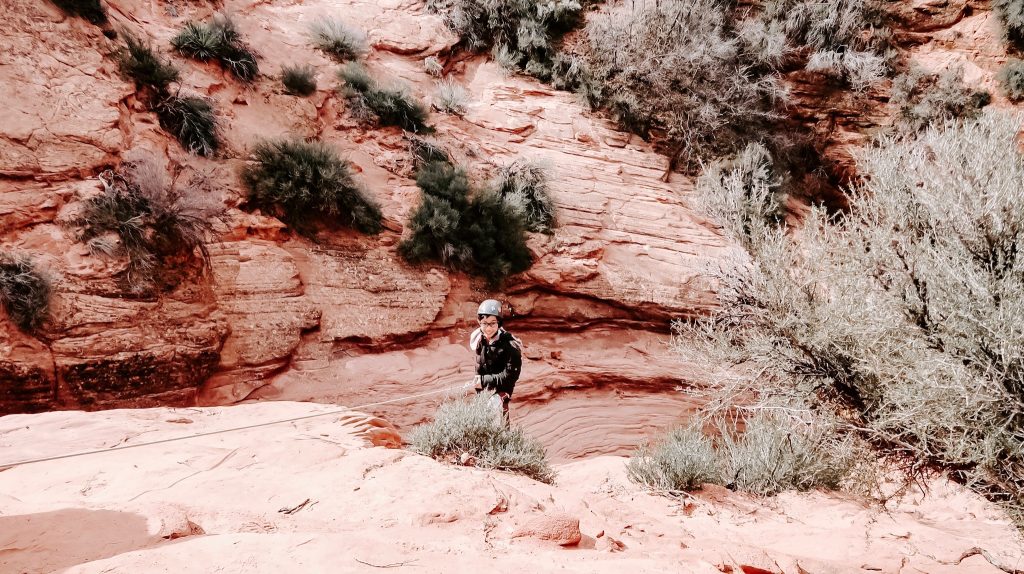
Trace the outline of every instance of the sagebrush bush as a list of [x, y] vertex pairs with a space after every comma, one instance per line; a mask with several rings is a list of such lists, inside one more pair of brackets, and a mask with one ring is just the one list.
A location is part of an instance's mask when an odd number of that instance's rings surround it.
[[671, 148], [671, 167], [679, 163], [688, 169], [696, 166], [698, 161], [732, 151], [751, 138], [759, 138], [780, 117], [775, 107], [786, 98], [776, 73], [762, 65], [755, 56], [746, 52], [736, 32], [728, 3], [717, 0], [674, 0], [656, 3], [619, 4], [588, 18], [586, 29], [587, 42], [582, 55], [590, 82], [600, 84], [607, 99], [603, 103], [623, 128], [647, 138], [650, 128], [660, 127]]
[[[713, 372], [724, 396], [743, 396], [804, 404], [804, 413], [836, 411], [846, 429], [904, 462], [909, 470], [945, 468], [953, 478], [1018, 511], [1024, 510], [1024, 325], [1024, 258], [1019, 256], [1024, 223], [1024, 162], [1016, 140], [1021, 118], [984, 112], [977, 120], [944, 121], [917, 134], [888, 137], [862, 153], [857, 165], [862, 178], [851, 198], [850, 211], [839, 219], [813, 209], [799, 232], [788, 234], [776, 226], [741, 226], [742, 216], [725, 226], [729, 235], [749, 248], [713, 273], [722, 307], [706, 319], [677, 323], [680, 353]], [[708, 204], [744, 203], [743, 186], [709, 186], [697, 189]], [[758, 213], [762, 209], [753, 204], [740, 209]]]
[[307, 96], [316, 92], [317, 84], [315, 77], [315, 70], [310, 65], [302, 66], [295, 65], [282, 67], [281, 80], [288, 93], [296, 95]]
[[1003, 35], [1008, 42], [1018, 49], [1024, 49], [1024, 0], [992, 0], [992, 6], [994, 10], [999, 17], [1003, 25]]
[[343, 91], [355, 116], [360, 119], [368, 119], [371, 115], [381, 126], [394, 125], [411, 132], [428, 132], [432, 129], [427, 125], [428, 113], [426, 108], [410, 94], [406, 88], [382, 88], [369, 74], [365, 67], [356, 63], [349, 63], [338, 72], [339, 77], [344, 83]]
[[525, 159], [519, 159], [500, 169], [495, 185], [497, 191], [504, 201], [518, 211], [528, 231], [552, 234], [555, 223], [555, 206], [548, 185], [548, 167], [536, 161]]
[[183, 55], [202, 61], [218, 61], [236, 77], [246, 82], [254, 81], [259, 73], [258, 63], [255, 55], [250, 48], [243, 43], [235, 25], [231, 19], [223, 15], [218, 15], [206, 23], [188, 22], [182, 31], [172, 39], [172, 45]]
[[808, 59], [805, 69], [809, 71], [821, 73], [835, 80], [846, 84], [856, 91], [864, 91], [884, 78], [887, 70], [883, 58], [870, 52], [845, 51], [828, 51], [815, 51]]
[[666, 437], [653, 445], [641, 446], [631, 458], [627, 466], [628, 477], [633, 481], [655, 491], [676, 492], [690, 491], [698, 489], [705, 483], [720, 484], [724, 483], [722, 470], [713, 441], [702, 432], [700, 423], [671, 430]]
[[349, 163], [341, 158], [331, 146], [320, 141], [281, 140], [258, 143], [253, 150], [254, 164], [242, 170], [242, 179], [248, 190], [248, 204], [254, 207], [276, 211], [280, 217], [301, 232], [308, 231], [311, 218], [316, 216], [334, 218], [365, 233], [378, 233], [381, 229], [382, 212], [378, 204], [355, 180]]
[[481, 394], [470, 400], [453, 400], [443, 403], [438, 409], [433, 422], [416, 427], [410, 437], [411, 448], [419, 453], [436, 458], [457, 457], [464, 453], [474, 456], [478, 467], [515, 472], [549, 484], [554, 482], [555, 473], [546, 459], [546, 454], [539, 442], [527, 436], [521, 428], [506, 429], [500, 415], [489, 403], [489, 397]]
[[8, 317], [18, 328], [27, 333], [34, 333], [44, 324], [48, 317], [52, 288], [52, 279], [39, 269], [28, 256], [9, 253], [0, 253], [0, 304], [6, 311]]
[[52, 0], [55, 5], [68, 14], [78, 16], [94, 24], [100, 25], [108, 22], [108, 17], [106, 11], [99, 0]]
[[216, 152], [220, 146], [216, 114], [211, 101], [198, 96], [176, 94], [167, 96], [157, 102], [155, 107], [161, 126], [175, 136], [184, 148], [190, 152], [203, 156], [209, 156]]
[[991, 97], [987, 92], [972, 89], [963, 82], [963, 69], [958, 67], [939, 74], [932, 74], [920, 69], [915, 68], [897, 77], [893, 81], [889, 102], [897, 108], [896, 128], [903, 132], [917, 132], [932, 123], [950, 119], [972, 119], [978, 117], [982, 108], [990, 103]]
[[210, 263], [205, 244], [222, 209], [199, 195], [196, 189], [174, 187], [167, 182], [163, 169], [149, 158], [135, 162], [125, 162], [118, 171], [108, 170], [100, 176], [105, 191], [85, 200], [81, 211], [71, 222], [78, 230], [78, 240], [86, 242], [94, 253], [127, 257], [129, 264], [122, 279], [129, 292], [141, 292], [150, 289], [168, 264], [180, 257], [197, 257], [206, 267]]
[[122, 76], [133, 81], [138, 88], [148, 87], [153, 89], [158, 94], [165, 94], [170, 83], [178, 81], [179, 77], [179, 71], [171, 62], [161, 59], [153, 50], [152, 46], [144, 42], [126, 30], [122, 34], [125, 44], [115, 55]]
[[469, 49], [477, 51], [500, 47], [507, 67], [521, 70], [545, 80], [549, 78], [552, 59], [556, 51], [555, 43], [560, 36], [577, 25], [581, 18], [582, 8], [579, 0], [544, 0], [534, 1], [512, 0], [428, 0], [427, 8], [442, 15], [447, 25], [461, 37]]
[[839, 436], [830, 425], [803, 421], [777, 411], [762, 410], [738, 423], [734, 420], [716, 417], [719, 434], [713, 439], [702, 432], [706, 421], [699, 418], [687, 426], [670, 431], [667, 436], [652, 446], [642, 446], [631, 459], [627, 467], [629, 478], [651, 490], [675, 493], [699, 489], [703, 483], [717, 484], [764, 496], [771, 496], [787, 490], [808, 490], [814, 488], [838, 489], [851, 474], [856, 462], [852, 438]]
[[356, 28], [350, 26], [339, 20], [331, 18], [321, 18], [314, 21], [310, 26], [310, 32], [314, 46], [318, 48], [339, 62], [343, 62], [356, 59], [368, 52], [368, 46], [365, 34]]
[[450, 268], [485, 277], [494, 285], [510, 275], [527, 269], [533, 261], [525, 242], [525, 228], [519, 212], [503, 201], [497, 193], [486, 190], [473, 193], [467, 176], [462, 169], [443, 162], [436, 161], [425, 164], [417, 174], [417, 183], [421, 189], [421, 204], [413, 213], [408, 223], [409, 235], [399, 244], [399, 253], [410, 263], [437, 261]]
[[1018, 102], [1024, 99], [1024, 61], [1012, 57], [1000, 70], [997, 76], [1003, 91], [1010, 101]]
[[790, 490], [804, 491], [814, 488], [838, 489], [857, 464], [852, 437], [838, 435], [833, 427], [823, 424], [795, 420], [789, 415], [774, 411], [762, 411], [744, 420], [742, 433], [726, 425], [721, 428], [720, 450], [726, 483], [741, 491], [767, 496]]
[[436, 91], [433, 99], [435, 108], [445, 113], [462, 116], [465, 112], [469, 101], [469, 96], [465, 89], [451, 78], [447, 78], [438, 82]]

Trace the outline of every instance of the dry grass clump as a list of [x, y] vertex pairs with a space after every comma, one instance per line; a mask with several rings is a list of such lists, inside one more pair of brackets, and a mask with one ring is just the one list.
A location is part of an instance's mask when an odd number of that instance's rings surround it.
[[440, 459], [457, 458], [466, 453], [475, 458], [477, 467], [515, 472], [549, 484], [554, 483], [555, 473], [547, 460], [544, 448], [535, 439], [529, 438], [521, 428], [506, 428], [499, 414], [489, 402], [489, 397], [481, 394], [470, 400], [454, 400], [443, 403], [438, 409], [432, 422], [415, 427], [410, 438], [412, 449], [418, 453]]
[[342, 90], [355, 116], [367, 120], [373, 119], [382, 126], [398, 126], [405, 130], [413, 132], [428, 132], [432, 129], [427, 125], [428, 111], [405, 87], [389, 88], [381, 87], [369, 74], [365, 67], [357, 63], [349, 63], [339, 71], [339, 77], [344, 83]]
[[324, 17], [316, 20], [310, 25], [310, 32], [314, 46], [318, 48], [339, 62], [356, 60], [368, 52], [368, 46], [366, 36], [362, 31], [348, 25], [337, 19]]
[[282, 67], [281, 80], [288, 93], [303, 96], [308, 96], [316, 92], [317, 84], [315, 77], [315, 70], [310, 65], [302, 66], [295, 65]]
[[27, 333], [35, 333], [46, 321], [49, 315], [49, 308], [52, 289], [52, 280], [49, 275], [38, 268], [30, 257], [8, 252], [0, 253], [0, 304], [6, 312], [8, 317], [18, 328]]

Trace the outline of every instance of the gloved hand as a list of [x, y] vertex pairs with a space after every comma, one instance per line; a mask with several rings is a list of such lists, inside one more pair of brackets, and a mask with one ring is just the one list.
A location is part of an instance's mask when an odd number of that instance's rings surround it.
[[472, 388], [480, 388], [481, 382], [481, 376], [477, 375], [463, 387], [467, 389]]

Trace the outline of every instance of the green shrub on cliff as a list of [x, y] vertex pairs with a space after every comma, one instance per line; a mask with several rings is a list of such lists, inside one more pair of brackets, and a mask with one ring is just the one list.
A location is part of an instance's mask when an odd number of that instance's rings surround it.
[[500, 170], [496, 182], [497, 191], [504, 201], [520, 212], [527, 230], [542, 233], [552, 233], [555, 222], [555, 206], [548, 187], [548, 167], [536, 161], [525, 159], [518, 159]]
[[68, 14], [78, 16], [94, 24], [100, 25], [108, 22], [108, 17], [106, 11], [99, 0], [52, 0], [55, 5]]
[[169, 84], [178, 80], [180, 75], [177, 69], [171, 62], [162, 60], [153, 50], [152, 46], [126, 31], [121, 33], [126, 44], [115, 55], [122, 76], [133, 81], [138, 88], [149, 87], [159, 94], [166, 94]]
[[281, 76], [281, 80], [288, 93], [303, 96], [308, 96], [312, 94], [316, 91], [317, 87], [315, 76], [315, 71], [312, 67], [308, 66], [286, 66], [282, 68]]
[[371, 77], [365, 67], [357, 63], [349, 63], [338, 72], [339, 77], [344, 83], [342, 90], [355, 116], [364, 120], [374, 119], [382, 126], [398, 126], [405, 130], [413, 132], [428, 132], [432, 129], [426, 124], [428, 117], [427, 109], [404, 87], [390, 88], [383, 88]]
[[473, 192], [466, 174], [462, 169], [440, 161], [434, 161], [425, 164], [418, 173], [416, 182], [421, 189], [421, 204], [413, 213], [407, 225], [410, 232], [399, 246], [399, 253], [410, 263], [434, 261], [444, 264], [449, 268], [484, 277], [493, 283], [498, 283], [508, 276], [526, 270], [533, 261], [525, 242], [525, 228], [521, 213], [495, 192], [488, 190]]
[[500, 416], [488, 402], [490, 397], [480, 394], [470, 400], [455, 400], [446, 402], [439, 407], [433, 422], [418, 426], [413, 430], [410, 441], [413, 450], [424, 455], [446, 460], [452, 458], [457, 461], [463, 453], [475, 458], [477, 467], [515, 472], [549, 484], [554, 482], [555, 473], [547, 461], [544, 448], [535, 440], [527, 436], [521, 428], [505, 428]]
[[1006, 40], [1018, 49], [1024, 49], [1024, 0], [993, 0], [992, 5], [993, 9], [1003, 23], [1003, 33]]
[[188, 22], [182, 31], [172, 39], [172, 45], [183, 55], [202, 61], [214, 60], [219, 62], [238, 78], [246, 82], [252, 82], [260, 72], [255, 54], [243, 43], [235, 25], [231, 19], [223, 15], [217, 15], [210, 22], [204, 23]]
[[428, 10], [441, 14], [448, 26], [460, 36], [470, 50], [483, 51], [493, 48], [502, 53], [508, 67], [520, 70], [544, 80], [550, 78], [552, 61], [556, 51], [555, 41], [564, 33], [576, 26], [581, 19], [582, 7], [578, 0], [545, 0], [533, 1], [511, 0], [427, 0]]
[[156, 102], [155, 107], [161, 126], [174, 135], [184, 148], [190, 152], [203, 156], [212, 155], [221, 146], [218, 134], [218, 125], [215, 110], [211, 102], [207, 99], [197, 96], [173, 94], [165, 97]]
[[1004, 93], [1010, 101], [1018, 102], [1024, 99], [1024, 61], [1014, 58], [1010, 58], [997, 75], [997, 79], [1000, 83]]
[[0, 304], [5, 310], [10, 320], [21, 330], [28, 333], [33, 333], [41, 327], [48, 317], [52, 286], [50, 277], [38, 269], [29, 257], [10, 253], [0, 253]]
[[[78, 229], [78, 240], [86, 242], [93, 253], [117, 257], [126, 256], [129, 263], [121, 279], [126, 289], [134, 293], [142, 293], [154, 287], [155, 283], [163, 279], [169, 264], [196, 259], [208, 266], [209, 258], [204, 242], [213, 233], [213, 223], [221, 214], [223, 208], [203, 198], [195, 189], [174, 187], [168, 183], [163, 168], [150, 158], [135, 162], [125, 162], [118, 171], [109, 170], [100, 175], [105, 191], [84, 200], [82, 210], [70, 223]], [[182, 275], [179, 268], [174, 274]], [[172, 285], [176, 278], [169, 278]]]
[[253, 150], [254, 163], [243, 170], [242, 179], [248, 190], [248, 204], [277, 214], [284, 220], [301, 232], [308, 231], [311, 217], [316, 216], [335, 218], [366, 233], [378, 233], [381, 229], [382, 212], [376, 201], [356, 183], [349, 163], [339, 157], [333, 148], [321, 141], [307, 142], [299, 140], [283, 140], [258, 143]]

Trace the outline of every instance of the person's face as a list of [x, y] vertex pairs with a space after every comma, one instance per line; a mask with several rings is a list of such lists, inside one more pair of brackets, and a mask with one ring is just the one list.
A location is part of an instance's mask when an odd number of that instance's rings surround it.
[[483, 333], [490, 339], [494, 337], [498, 330], [499, 324], [497, 318], [492, 316], [485, 316], [478, 320]]

